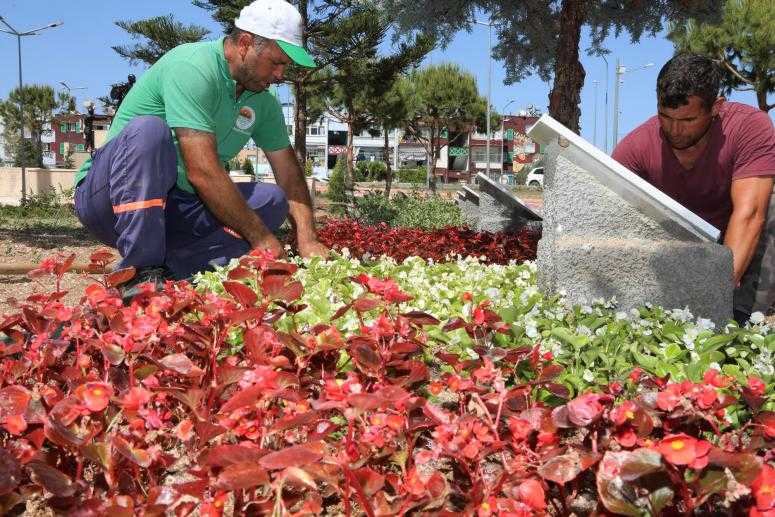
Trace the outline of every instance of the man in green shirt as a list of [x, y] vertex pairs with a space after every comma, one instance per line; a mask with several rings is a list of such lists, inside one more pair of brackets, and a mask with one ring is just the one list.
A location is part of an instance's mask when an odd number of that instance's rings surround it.
[[[314, 62], [301, 45], [301, 17], [295, 8], [283, 0], [257, 0], [242, 10], [232, 33], [221, 40], [180, 45], [166, 54], [139, 79], [124, 99], [113, 122], [106, 142], [82, 168], [76, 177], [75, 209], [82, 223], [104, 243], [118, 248], [122, 258], [119, 268], [134, 266], [138, 271], [134, 284], [166, 278], [184, 278], [211, 265], [224, 263], [255, 248], [267, 249], [280, 257], [284, 248], [273, 233], [289, 215], [294, 225], [301, 256], [324, 255], [328, 249], [317, 240], [310, 198], [303, 174], [289, 141], [281, 108], [267, 87], [283, 80], [286, 67], [293, 62], [300, 66], [315, 67]], [[265, 152], [278, 185], [255, 183], [233, 184], [222, 165], [234, 157], [250, 138]]]

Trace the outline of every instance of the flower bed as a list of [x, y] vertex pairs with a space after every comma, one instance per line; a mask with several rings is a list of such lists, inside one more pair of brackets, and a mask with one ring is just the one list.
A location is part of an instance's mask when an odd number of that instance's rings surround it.
[[[9, 342], [0, 346], [0, 513], [39, 493], [46, 498], [45, 504], [65, 514], [139, 511], [216, 516], [226, 508], [237, 513], [287, 515], [342, 514], [531, 515], [605, 512], [629, 515], [723, 511], [732, 515], [771, 515], [775, 510], [773, 455], [775, 428], [770, 375], [750, 377], [738, 357], [743, 350], [750, 365], [771, 349], [773, 334], [763, 325], [714, 334], [683, 314], [650, 309], [638, 315], [617, 313], [601, 304], [569, 310], [535, 292], [532, 265], [486, 266], [471, 259], [440, 265], [413, 259], [404, 264], [388, 259], [366, 266], [353, 259], [307, 261], [304, 268], [255, 254], [229, 270], [203, 276], [198, 291], [186, 283], [168, 284], [162, 293], [145, 293], [124, 307], [113, 286], [127, 277], [121, 271], [88, 288], [79, 307], [62, 307], [60, 292], [33, 297], [0, 324]], [[591, 347], [609, 347], [596, 361], [610, 361], [611, 341], [631, 338], [673, 342], [684, 353], [717, 360], [722, 368], [678, 369], [675, 381], [634, 369], [608, 370], [606, 383], [580, 375], [579, 386], [566, 375]], [[327, 270], [336, 286], [323, 307], [318, 289]], [[50, 260], [34, 275], [61, 274], [68, 264]], [[436, 293], [422, 292], [443, 280], [447, 288]], [[423, 293], [426, 310], [411, 309]], [[659, 360], [662, 350], [642, 352]], [[490, 289], [507, 292], [486, 299]]]
[[351, 219], [329, 219], [319, 231], [319, 239], [328, 246], [337, 250], [348, 249], [350, 253], [357, 257], [376, 257], [387, 255], [400, 261], [407, 257], [414, 256], [441, 261], [460, 255], [482, 257], [489, 263], [505, 264], [511, 261], [521, 262], [535, 259], [537, 242], [541, 235], [524, 229], [516, 234], [504, 233], [477, 232], [466, 228], [450, 227], [437, 230], [424, 230], [416, 228], [392, 228], [383, 223], [372, 226], [363, 225]]

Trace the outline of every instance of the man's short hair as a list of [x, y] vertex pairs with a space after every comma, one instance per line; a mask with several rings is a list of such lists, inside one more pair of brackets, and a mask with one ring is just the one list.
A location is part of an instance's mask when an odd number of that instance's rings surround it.
[[657, 95], [659, 105], [665, 107], [673, 109], [688, 104], [688, 96], [696, 96], [700, 98], [704, 107], [709, 110], [718, 96], [720, 85], [720, 76], [718, 68], [710, 58], [702, 55], [691, 53], [679, 53], [667, 62], [660, 71], [657, 81]]
[[269, 39], [235, 27], [229, 32], [229, 38], [231, 38], [232, 42], [236, 43], [239, 38], [243, 33], [252, 35], [254, 38], [254, 46], [256, 50], [260, 50], [269, 40]]

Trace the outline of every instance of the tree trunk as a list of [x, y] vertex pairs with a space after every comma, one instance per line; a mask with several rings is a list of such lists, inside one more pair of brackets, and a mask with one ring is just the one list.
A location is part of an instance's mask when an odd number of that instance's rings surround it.
[[305, 171], [306, 155], [306, 142], [307, 120], [307, 97], [304, 85], [302, 81], [296, 81], [293, 86], [295, 100], [294, 107], [294, 149], [301, 168]]
[[549, 112], [551, 116], [575, 132], [579, 133], [580, 103], [580, 93], [584, 83], [585, 71], [579, 60], [579, 49], [581, 28], [584, 22], [586, 13], [586, 0], [563, 0], [560, 17], [560, 34], [555, 59], [554, 82], [549, 97]]
[[354, 182], [353, 149], [353, 143], [354, 137], [352, 124], [348, 122], [347, 127], [346, 160], [345, 175], [345, 189], [348, 203], [353, 203], [354, 193]]
[[[294, 150], [303, 172], [305, 170], [306, 158], [307, 105], [307, 96], [303, 80], [294, 82], [293, 86], [295, 99], [294, 108]], [[307, 33], [306, 29], [309, 25], [308, 12], [308, 0], [298, 0], [297, 5], [301, 18], [302, 28], [302, 47], [307, 48]]]
[[775, 106], [775, 105], [769, 105], [767, 102], [767, 88], [764, 86], [759, 86], [756, 90], [757, 103], [760, 110], [767, 112]]
[[[386, 166], [385, 189], [385, 196], [388, 200], [390, 196], [391, 185], [392, 187], [393, 173], [389, 150], [389, 144], [388, 127], [383, 125], [384, 139], [383, 155]], [[394, 151], [397, 152], [397, 147]]]
[[428, 184], [431, 192], [435, 194], [436, 190], [436, 179], [435, 175], [438, 143], [436, 135], [434, 136], [436, 132], [432, 129], [431, 130], [429, 145], [429, 152], [427, 168], [428, 172]]

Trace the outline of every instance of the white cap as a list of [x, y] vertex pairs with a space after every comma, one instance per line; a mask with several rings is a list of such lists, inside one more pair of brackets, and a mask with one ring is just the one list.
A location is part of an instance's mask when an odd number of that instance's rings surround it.
[[294, 6], [283, 0], [255, 0], [241, 10], [239, 17], [235, 19], [234, 25], [240, 29], [277, 42], [281, 49], [297, 64], [308, 67], [316, 67], [315, 62], [302, 46], [302, 19], [300, 14]]

